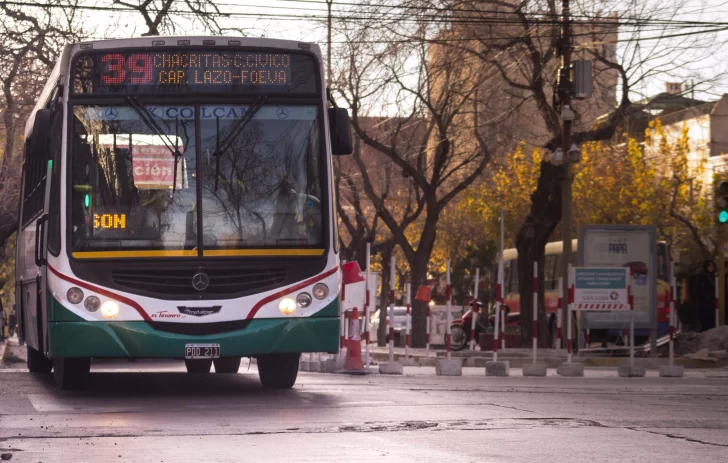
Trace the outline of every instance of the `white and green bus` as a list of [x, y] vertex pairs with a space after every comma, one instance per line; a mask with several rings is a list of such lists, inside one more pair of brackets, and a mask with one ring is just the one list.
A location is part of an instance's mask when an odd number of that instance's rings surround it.
[[67, 44], [26, 125], [17, 255], [16, 284], [21, 339], [27, 343], [29, 371], [53, 373], [61, 388], [82, 387], [89, 373], [92, 358], [184, 358], [188, 373], [222, 373], [237, 373], [242, 357], [256, 357], [261, 381], [264, 387], [290, 388], [296, 381], [300, 353], [338, 351], [340, 276], [331, 155], [351, 153], [351, 136], [347, 110], [335, 107], [323, 80], [320, 48], [315, 44], [268, 39], [205, 37], [152, 37]]

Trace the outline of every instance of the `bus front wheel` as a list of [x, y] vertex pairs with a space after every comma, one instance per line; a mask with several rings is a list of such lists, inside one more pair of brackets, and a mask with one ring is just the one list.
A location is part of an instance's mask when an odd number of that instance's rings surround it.
[[274, 354], [262, 355], [257, 357], [257, 362], [260, 380], [264, 388], [281, 389], [287, 389], [292, 387], [296, 382], [299, 365], [300, 353], [292, 354]]
[[28, 370], [32, 373], [50, 373], [53, 367], [53, 362], [49, 359], [41, 352], [27, 345], [27, 364]]
[[52, 363], [53, 363], [54, 379], [57, 386], [62, 389], [76, 389], [81, 387], [85, 382], [88, 377], [90, 370], [91, 358], [53, 358]]

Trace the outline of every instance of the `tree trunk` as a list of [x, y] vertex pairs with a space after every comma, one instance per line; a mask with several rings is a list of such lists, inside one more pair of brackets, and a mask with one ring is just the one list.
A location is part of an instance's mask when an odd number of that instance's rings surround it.
[[377, 346], [386, 346], [387, 326], [386, 322], [388, 311], [390, 289], [393, 283], [391, 283], [389, 262], [393, 253], [394, 245], [394, 241], [388, 241], [382, 248], [381, 254], [382, 256], [382, 270], [381, 275], [382, 281], [378, 307], [380, 314], [379, 324], [377, 334]]
[[5, 107], [3, 111], [3, 121], [5, 132], [5, 143], [4, 154], [0, 170], [4, 171], [9, 164], [9, 161], [13, 158], [16, 133], [15, 121], [15, 117], [17, 110], [12, 90], [12, 79], [7, 79], [3, 81], [3, 92], [5, 100]]
[[518, 273], [520, 304], [520, 321], [522, 345], [530, 345], [532, 337], [533, 323], [533, 262], [539, 262], [538, 283], [538, 346], [543, 347], [548, 347], [548, 322], [545, 311], [545, 301], [543, 287], [543, 278], [544, 248], [561, 219], [562, 215], [561, 200], [562, 180], [566, 170], [562, 167], [557, 167], [543, 160], [541, 167], [538, 185], [531, 197], [531, 210], [523, 225], [519, 229], [516, 239], [516, 245], [518, 252]]

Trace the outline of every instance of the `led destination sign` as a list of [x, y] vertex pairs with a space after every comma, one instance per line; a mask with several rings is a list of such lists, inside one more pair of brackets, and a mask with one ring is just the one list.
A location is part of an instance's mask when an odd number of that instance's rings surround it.
[[76, 63], [76, 81], [74, 87], [76, 93], [163, 92], [234, 91], [253, 92], [257, 91], [311, 93], [315, 92], [315, 74], [311, 57], [302, 54], [219, 51], [154, 51], [150, 52], [112, 52], [82, 56]]

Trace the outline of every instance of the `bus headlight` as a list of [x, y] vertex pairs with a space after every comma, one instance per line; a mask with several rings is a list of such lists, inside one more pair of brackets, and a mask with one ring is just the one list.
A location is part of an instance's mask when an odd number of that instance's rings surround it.
[[279, 305], [279, 309], [282, 314], [286, 315], [290, 315], [295, 312], [296, 308], [296, 302], [291, 298], [285, 298], [280, 301]]
[[322, 283], [317, 283], [313, 288], [313, 295], [316, 299], [321, 300], [327, 297], [329, 292], [328, 286], [326, 284]]
[[96, 312], [99, 308], [101, 304], [99, 298], [95, 296], [91, 296], [87, 297], [84, 302], [84, 307], [90, 312]]
[[296, 299], [298, 305], [303, 308], [306, 308], [311, 305], [312, 301], [312, 298], [310, 294], [304, 292], [299, 294], [298, 295]]
[[100, 311], [104, 318], [111, 319], [117, 316], [119, 312], [119, 307], [117, 303], [113, 301], [105, 301], [101, 307]]
[[80, 288], [76, 287], [71, 287], [67, 292], [67, 299], [70, 303], [74, 304], [78, 304], [82, 301], [84, 296], [83, 292]]

